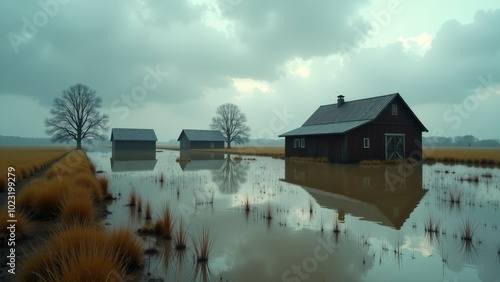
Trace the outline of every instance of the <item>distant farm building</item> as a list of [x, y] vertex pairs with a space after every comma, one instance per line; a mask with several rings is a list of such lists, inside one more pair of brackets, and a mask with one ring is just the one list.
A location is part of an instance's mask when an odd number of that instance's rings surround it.
[[111, 133], [112, 151], [112, 158], [116, 160], [132, 160], [137, 159], [148, 160], [155, 159], [157, 137], [153, 129], [144, 129], [122, 128], [113, 128]]
[[343, 163], [354, 163], [363, 160], [384, 160], [403, 159], [409, 157], [421, 160], [422, 152], [422, 131], [428, 131], [399, 94], [399, 93], [351, 101], [345, 101], [342, 95], [338, 96], [337, 104], [323, 105], [318, 108], [301, 127], [278, 136], [285, 137], [285, 157], [302, 157], [327, 158], [330, 162]]
[[185, 129], [181, 131], [177, 141], [180, 141], [180, 150], [195, 149], [223, 149], [224, 147], [225, 138], [220, 131], [216, 130], [203, 130]]

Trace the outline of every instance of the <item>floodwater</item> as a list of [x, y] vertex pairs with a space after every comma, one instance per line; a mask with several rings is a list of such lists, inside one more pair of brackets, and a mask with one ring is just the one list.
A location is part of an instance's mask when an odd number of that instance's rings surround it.
[[[131, 281], [142, 281], [146, 278], [161, 278], [165, 281], [500, 281], [500, 186], [500, 172], [499, 168], [441, 164], [364, 167], [357, 165], [298, 163], [264, 157], [238, 159], [234, 156], [173, 151], [156, 152], [156, 160], [127, 160], [113, 161], [110, 150], [88, 152], [89, 157], [110, 181], [110, 189], [118, 199], [108, 206], [107, 229], [123, 227], [135, 230], [147, 224], [143, 214], [126, 205], [131, 188], [143, 197], [143, 204], [149, 200], [153, 209], [153, 222], [159, 217], [165, 204], [169, 204], [175, 211], [176, 222], [182, 221], [188, 228], [188, 242], [186, 251], [177, 251], [170, 240], [149, 236], [140, 237], [145, 248], [153, 248], [159, 251], [145, 256], [145, 268], [132, 274]], [[208, 264], [197, 264], [192, 241], [197, 239], [203, 226], [208, 226], [214, 240]], [[251, 206], [249, 212], [245, 211], [244, 201], [248, 197]], [[175, 162], [180, 157], [192, 160], [187, 163]], [[467, 223], [470, 228], [471, 238], [465, 238]], [[158, 181], [161, 172], [166, 176], [163, 183]], [[430, 218], [435, 226], [428, 227]]]

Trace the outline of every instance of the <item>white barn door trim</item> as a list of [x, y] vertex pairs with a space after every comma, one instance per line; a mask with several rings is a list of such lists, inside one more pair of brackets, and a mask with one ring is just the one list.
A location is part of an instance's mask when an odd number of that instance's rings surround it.
[[386, 160], [404, 159], [405, 157], [405, 134], [386, 133], [385, 136], [385, 156]]

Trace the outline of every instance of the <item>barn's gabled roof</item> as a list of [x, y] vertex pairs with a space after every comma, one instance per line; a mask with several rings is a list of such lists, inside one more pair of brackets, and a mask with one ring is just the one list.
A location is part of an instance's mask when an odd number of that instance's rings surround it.
[[113, 128], [112, 130], [111, 137], [111, 141], [157, 141], [157, 138], [155, 133], [153, 129], [146, 129], [124, 128]]
[[279, 135], [279, 137], [306, 135], [331, 134], [341, 134], [346, 133], [376, 119], [382, 112], [385, 108], [389, 106], [394, 99], [398, 98], [401, 100], [409, 114], [413, 116], [422, 128], [423, 131], [428, 131], [397, 92], [392, 94], [369, 98], [351, 101], [346, 101], [342, 103], [340, 107], [336, 104], [324, 105], [320, 106], [306, 121], [301, 127]]
[[334, 123], [322, 124], [303, 126], [288, 132], [279, 136], [287, 136], [310, 135], [333, 134], [344, 133], [351, 130], [363, 125], [371, 121], [372, 120], [362, 120], [358, 121], [350, 121]]
[[193, 141], [227, 141], [219, 130], [203, 130], [187, 129], [183, 129], [177, 140], [179, 142], [183, 132], [185, 134], [188, 140]]

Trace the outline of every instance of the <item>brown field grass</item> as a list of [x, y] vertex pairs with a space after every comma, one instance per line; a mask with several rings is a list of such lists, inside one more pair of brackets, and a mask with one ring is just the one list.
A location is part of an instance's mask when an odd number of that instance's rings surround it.
[[43, 169], [53, 161], [58, 158], [69, 152], [70, 149], [63, 147], [0, 147], [0, 192], [6, 191], [7, 185], [7, 168], [11, 166], [15, 168], [16, 183], [32, 175], [36, 172]]
[[3, 206], [0, 210], [0, 246], [7, 245], [7, 240], [10, 236], [10, 230], [6, 228], [11, 224], [6, 220], [13, 219], [17, 220], [15, 227], [16, 240], [20, 240], [23, 237], [29, 234], [32, 230], [32, 226], [29, 218], [25, 213], [21, 212], [15, 212], [15, 218], [10, 218], [8, 213], [7, 206]]
[[[16, 204], [18, 220], [16, 227], [19, 237], [30, 232], [30, 226], [28, 216], [35, 220], [53, 219], [62, 223], [45, 241], [32, 249], [23, 251], [25, 259], [20, 261], [20, 270], [16, 279], [21, 281], [122, 281], [127, 270], [143, 266], [143, 247], [133, 233], [124, 229], [116, 230], [108, 234], [97, 220], [98, 212], [98, 206], [102, 204], [103, 197], [106, 193], [110, 195], [108, 190], [109, 180], [104, 178], [95, 179], [95, 167], [89, 160], [83, 151], [77, 150], [69, 153], [47, 170], [44, 176], [32, 180], [18, 192]], [[0, 218], [3, 224], [7, 220]], [[1, 214], [8, 216], [7, 212]]]
[[116, 230], [108, 234], [101, 228], [94, 226], [77, 224], [59, 229], [39, 248], [34, 250], [21, 264], [17, 279], [21, 281], [114, 281], [124, 277], [125, 270], [143, 266], [143, 252], [142, 247], [137, 239], [129, 230]]
[[[424, 160], [431, 162], [435, 161], [446, 162], [450, 162], [487, 165], [500, 165], [500, 148], [468, 148], [464, 147], [460, 148], [436, 148], [424, 147], [422, 154]], [[259, 146], [243, 146], [239, 147], [234, 147], [230, 149], [197, 149], [192, 151], [200, 151], [221, 153], [239, 155], [269, 156], [277, 158], [284, 158], [285, 152], [285, 148], [280, 146], [259, 147]], [[291, 160], [299, 162], [329, 162], [324, 158], [306, 158], [292, 157]], [[391, 164], [386, 162], [369, 160], [364, 160], [363, 165], [370, 165]], [[179, 149], [179, 146], [160, 146], [157, 148], [166, 149]]]
[[228, 154], [243, 155], [265, 156], [279, 158], [284, 158], [285, 148], [281, 146], [267, 146], [269, 147], [263, 146], [242, 146], [240, 147], [234, 147], [230, 149], [224, 148], [226, 149], [197, 149], [192, 151], [202, 151], [222, 153]]
[[68, 192], [62, 201], [60, 208], [60, 216], [62, 223], [67, 225], [78, 224], [86, 224], [94, 221], [96, 217], [96, 208], [94, 204], [93, 205], [94, 200], [93, 196], [90, 191], [84, 188], [76, 187]]
[[441, 162], [446, 162], [465, 163], [470, 164], [493, 165], [500, 165], [500, 148], [470, 148], [466, 147], [464, 148], [423, 148], [423, 159], [430, 162], [436, 161]]

